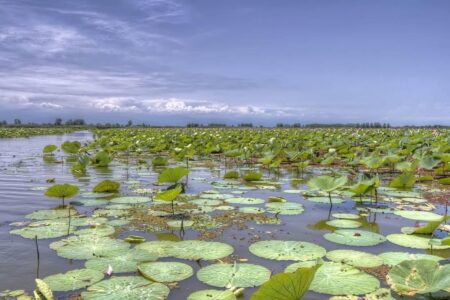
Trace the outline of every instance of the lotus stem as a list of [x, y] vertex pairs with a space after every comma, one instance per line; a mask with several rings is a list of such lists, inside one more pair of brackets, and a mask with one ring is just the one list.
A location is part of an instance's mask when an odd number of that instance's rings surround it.
[[37, 256], [37, 263], [36, 278], [39, 278], [39, 274], [40, 260], [40, 254], [39, 250], [38, 241], [37, 235], [35, 235], [35, 244]]

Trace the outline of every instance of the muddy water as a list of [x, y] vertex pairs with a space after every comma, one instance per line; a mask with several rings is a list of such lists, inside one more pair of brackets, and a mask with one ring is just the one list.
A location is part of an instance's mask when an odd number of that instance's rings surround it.
[[[54, 178], [57, 183], [69, 182], [78, 184], [82, 191], [90, 191], [93, 185], [106, 178], [123, 182], [127, 180], [139, 180], [143, 188], [151, 188], [156, 176], [154, 172], [115, 162], [110, 168], [102, 170], [89, 169], [89, 177], [75, 180], [70, 171], [70, 164], [49, 162], [44, 161], [41, 153], [44, 146], [48, 144], [60, 144], [66, 140], [86, 142], [92, 139], [90, 132], [79, 132], [58, 136], [41, 136], [28, 138], [0, 139], [0, 291], [7, 289], [25, 289], [31, 291], [34, 287], [34, 279], [77, 268], [83, 267], [84, 261], [70, 261], [59, 257], [47, 246], [52, 242], [59, 239], [38, 240], [40, 259], [38, 266], [35, 241], [8, 234], [11, 229], [10, 222], [25, 221], [24, 215], [36, 210], [56, 207], [60, 202], [44, 197], [42, 188], [50, 185], [45, 180]], [[426, 251], [404, 248], [388, 242], [372, 247], [350, 247], [329, 242], [323, 238], [323, 234], [331, 231], [322, 225], [330, 216], [330, 205], [310, 202], [295, 194], [282, 193], [285, 189], [305, 188], [305, 185], [292, 186], [289, 178], [292, 174], [284, 173], [278, 178], [283, 183], [279, 190], [253, 190], [245, 192], [244, 197], [260, 197], [266, 199], [270, 196], [282, 196], [291, 201], [303, 204], [305, 209], [304, 214], [293, 216], [281, 216], [282, 225], [257, 225], [253, 222], [248, 222], [248, 228], [242, 231], [232, 227], [217, 239], [235, 246], [235, 255], [248, 259], [249, 263], [261, 264], [275, 272], [280, 272], [292, 262], [271, 261], [254, 256], [248, 250], [249, 243], [256, 238], [265, 239], [298, 240], [320, 244], [328, 250], [341, 249], [351, 249], [377, 253], [389, 251], [402, 251], [426, 253]], [[390, 214], [378, 214], [365, 215], [364, 229], [378, 232], [384, 235], [399, 232], [402, 226], [414, 226], [415, 222]], [[214, 171], [204, 168], [192, 168], [186, 193], [196, 193], [214, 188], [208, 182], [220, 179], [224, 172], [223, 168]], [[202, 289], [211, 288], [197, 281], [195, 276], [179, 283], [171, 292], [169, 299], [185, 299], [191, 292]], [[356, 202], [347, 201], [342, 204], [334, 204], [331, 212], [358, 213]], [[329, 295], [322, 295], [310, 292], [305, 299], [328, 299]], [[201, 266], [205, 266], [212, 262], [192, 262], [182, 261], [191, 265], [197, 271]], [[199, 234], [192, 230], [187, 230], [184, 239], [195, 239]], [[152, 240], [157, 238], [154, 233], [133, 232]], [[76, 295], [78, 292], [57, 295], [57, 299], [65, 299], [72, 295]], [[449, 254], [448, 250], [433, 253], [447, 258]], [[253, 290], [245, 289], [244, 299], [248, 299]], [[82, 213], [90, 213], [90, 208], [76, 208]], [[124, 184], [123, 194], [132, 194]], [[55, 158], [60, 161], [62, 154], [58, 153]], [[130, 232], [123, 232], [119, 237], [127, 236]], [[176, 259], [166, 258], [161, 261], [175, 261]], [[168, 232], [179, 236], [178, 231]], [[207, 181], [198, 181], [199, 176]], [[438, 211], [442, 212], [443, 208], [438, 206]], [[220, 190], [225, 193], [231, 190]]]

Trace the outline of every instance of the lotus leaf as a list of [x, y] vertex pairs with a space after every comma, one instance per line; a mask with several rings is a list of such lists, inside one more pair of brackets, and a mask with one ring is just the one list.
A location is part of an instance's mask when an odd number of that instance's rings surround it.
[[115, 233], [115, 229], [113, 226], [105, 224], [99, 224], [101, 225], [91, 227], [91, 228], [79, 230], [75, 232], [76, 235], [80, 235], [97, 236], [107, 236], [111, 235]]
[[391, 234], [386, 237], [390, 242], [404, 247], [420, 249], [446, 249], [450, 248], [450, 246], [442, 245], [438, 245], [438, 243], [433, 243], [434, 241], [437, 242], [440, 240], [436, 239], [432, 239], [426, 236], [413, 235], [401, 234]]
[[324, 235], [324, 238], [332, 242], [352, 246], [373, 246], [384, 242], [386, 239], [385, 237], [379, 234], [373, 232], [361, 230], [349, 229], [339, 229], [332, 233], [328, 233]]
[[127, 197], [120, 197], [112, 199], [110, 202], [114, 203], [123, 204], [137, 204], [149, 202], [152, 200], [148, 197], [133, 197], [129, 196]]
[[340, 219], [334, 219], [336, 220], [331, 220], [326, 222], [327, 225], [339, 228], [357, 228], [362, 226], [362, 224], [360, 222], [352, 220]]
[[172, 249], [169, 252], [172, 256], [180, 259], [199, 260], [199, 259], [206, 260], [213, 260], [222, 258], [232, 254], [234, 250], [233, 247], [227, 244], [219, 242], [214, 242], [195, 240], [184, 240], [174, 244]]
[[275, 202], [271, 203], [267, 203], [265, 206], [267, 211], [274, 214], [287, 215], [296, 215], [300, 214], [304, 212], [304, 209], [302, 205], [298, 203], [288, 202], [283, 202], [285, 203], [279, 202]]
[[411, 211], [401, 210], [397, 210], [393, 212], [395, 213], [393, 214], [400, 216], [404, 218], [421, 221], [437, 221], [442, 220], [443, 216], [432, 212], [422, 211]]
[[106, 237], [92, 236], [87, 235], [85, 236], [80, 236], [74, 239], [67, 239], [64, 244], [59, 244], [56, 249], [59, 256], [70, 259], [89, 259], [97, 257], [108, 257], [115, 256], [119, 255], [128, 250], [129, 244], [123, 241], [119, 240], [111, 239]]
[[400, 252], [385, 252], [378, 255], [378, 256], [383, 259], [383, 263], [390, 266], [394, 266], [406, 260], [416, 260], [423, 259], [432, 260], [437, 262], [443, 259], [442, 257], [432, 255], [416, 253]]
[[73, 233], [77, 228], [71, 225], [69, 229], [67, 224], [61, 224], [55, 223], [50, 225], [44, 226], [30, 227], [30, 226], [19, 229], [16, 229], [9, 232], [12, 234], [16, 234], [29, 239], [33, 239], [37, 236], [38, 239], [48, 239], [60, 237], [67, 235], [69, 233]]
[[93, 189], [93, 192], [96, 193], [106, 193], [117, 192], [120, 188], [120, 183], [110, 180], [104, 180], [96, 185]]
[[209, 285], [217, 287], [224, 287], [229, 286], [246, 288], [247, 287], [253, 287], [258, 286], [269, 280], [271, 272], [266, 268], [262, 266], [252, 264], [242, 263], [227, 264], [227, 263], [216, 264], [210, 265], [201, 269], [197, 272], [197, 278], [202, 282]]
[[[39, 210], [29, 214], [25, 216], [25, 218], [35, 220], [43, 220], [50, 219], [65, 218], [69, 217], [69, 210], [67, 209], [50, 209], [46, 210]], [[70, 216], [75, 216], [77, 213], [77, 211], [73, 209], [70, 209]]]
[[261, 204], [265, 202], [265, 200], [260, 198], [250, 198], [238, 197], [234, 197], [232, 198], [228, 198], [224, 200], [228, 203], [235, 204], [244, 204], [249, 205], [253, 204], [253, 205], [257, 204]]
[[341, 250], [334, 250], [327, 253], [326, 256], [330, 261], [339, 262], [356, 267], [371, 268], [378, 267], [383, 264], [383, 259], [376, 255], [365, 252], [350, 250]]
[[264, 208], [254, 207], [241, 207], [240, 209], [239, 207], [239, 212], [243, 213], [252, 214], [260, 214], [265, 212], [265, 210]]
[[335, 213], [331, 215], [333, 216], [333, 217], [341, 219], [359, 219], [360, 217], [360, 216], [356, 214], [344, 213]]
[[193, 293], [188, 296], [187, 300], [235, 300], [237, 299], [234, 293], [229, 290], [201, 290]]
[[163, 257], [169, 257], [171, 256], [170, 252], [176, 243], [177, 242], [171, 241], [167, 241], [163, 240], [161, 241], [152, 241], [143, 243], [136, 246], [136, 249], [142, 249], [147, 251], [158, 257], [162, 258]]
[[249, 251], [253, 254], [257, 256], [269, 259], [278, 260], [290, 260], [305, 261], [312, 260], [323, 257], [326, 253], [326, 250], [322, 247], [312, 243], [307, 242], [295, 241], [283, 241], [274, 240], [270, 241], [261, 241], [254, 243], [249, 247]]
[[103, 279], [104, 275], [103, 272], [95, 270], [89, 269], [74, 269], [76, 270], [71, 270], [63, 274], [57, 274], [48, 276], [43, 279], [49, 286], [52, 291], [71, 291], [87, 287]]
[[192, 267], [186, 264], [178, 262], [149, 262], [139, 264], [138, 269], [142, 275], [150, 280], [158, 282], [175, 282], [184, 280], [192, 276], [194, 272], [193, 271]]
[[137, 265], [141, 262], [155, 261], [158, 258], [146, 250], [138, 249], [132, 249], [125, 252], [117, 256], [107, 257], [103, 257], [95, 258], [88, 260], [85, 264], [85, 268], [106, 272], [111, 265], [114, 273], [133, 272], [137, 270]]
[[142, 277], [136, 276], [123, 276], [121, 277], [112, 277], [111, 279], [102, 281], [91, 286], [84, 292], [81, 295], [83, 300], [160, 300], [165, 299], [169, 296], [170, 289], [163, 284], [159, 283], [151, 282]]
[[307, 261], [303, 261], [294, 263], [287, 266], [284, 270], [285, 273], [295, 272], [297, 269], [302, 268], [309, 268], [319, 264], [320, 264], [324, 263], [322, 259], [316, 259], [318, 260]]

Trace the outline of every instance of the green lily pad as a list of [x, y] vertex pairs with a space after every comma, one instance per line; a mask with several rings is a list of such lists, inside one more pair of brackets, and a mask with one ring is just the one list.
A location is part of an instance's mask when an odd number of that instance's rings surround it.
[[169, 227], [174, 228], [181, 228], [183, 225], [183, 228], [188, 228], [192, 227], [193, 224], [194, 226], [194, 221], [190, 220], [171, 220], [166, 222]]
[[373, 232], [361, 230], [351, 229], [339, 229], [332, 233], [327, 233], [323, 236], [327, 240], [338, 244], [342, 244], [352, 246], [373, 246], [385, 242], [386, 238], [379, 234]]
[[234, 252], [234, 248], [227, 244], [220, 242], [215, 242], [195, 240], [183, 240], [185, 241], [176, 242], [170, 250], [169, 249], [170, 256], [181, 259], [196, 260], [202, 259], [203, 260], [213, 260], [222, 258], [230, 255]]
[[260, 198], [252, 198], [236, 197], [232, 197], [234, 198], [229, 198], [225, 199], [225, 202], [232, 204], [241, 204], [250, 205], [261, 204], [265, 202], [265, 200]]
[[36, 237], [39, 239], [48, 239], [60, 237], [68, 235], [68, 233], [73, 233], [77, 228], [71, 225], [68, 229], [68, 225], [55, 223], [50, 225], [33, 227], [28, 226], [23, 228], [10, 231], [10, 235], [11, 234], [19, 235], [25, 238], [32, 239]]
[[271, 203], [267, 203], [265, 206], [267, 211], [274, 214], [287, 215], [296, 215], [300, 214], [304, 212], [304, 209], [302, 205], [298, 203], [288, 202], [273, 202]]
[[114, 203], [123, 204], [137, 204], [149, 202], [152, 200], [148, 197], [135, 197], [129, 196], [127, 197], [120, 197], [111, 199], [110, 202]]
[[136, 246], [136, 249], [140, 249], [145, 250], [160, 258], [166, 257], [170, 257], [171, 255], [171, 251], [174, 246], [177, 243], [173, 241], [169, 241], [164, 240], [160, 241], [151, 241], [140, 244]]
[[354, 295], [360, 295], [370, 293], [376, 290], [380, 287], [380, 283], [378, 279], [351, 266], [340, 263], [332, 262], [325, 262], [318, 270], [312, 283], [310, 289], [315, 292], [333, 295], [345, 295], [349, 294]]
[[48, 276], [43, 279], [49, 286], [52, 291], [73, 291], [79, 289], [84, 288], [102, 280], [105, 275], [101, 272], [96, 270], [88, 269], [74, 269], [76, 270], [71, 270], [63, 274], [57, 274]]
[[188, 296], [187, 300], [235, 300], [237, 299], [234, 293], [229, 290], [201, 290], [192, 293]]
[[384, 264], [391, 266], [394, 266], [406, 260], [414, 260], [425, 259], [432, 260], [437, 262], [443, 259], [443, 258], [438, 256], [425, 254], [416, 253], [400, 252], [385, 252], [378, 255], [378, 256], [383, 259]]
[[170, 293], [170, 289], [166, 285], [159, 283], [151, 282], [144, 278], [139, 276], [124, 276], [120, 277], [112, 277], [111, 279], [102, 281], [91, 286], [87, 290], [81, 294], [83, 300], [119, 300], [123, 299], [132, 300], [159, 300], [166, 299]]
[[360, 218], [360, 216], [356, 214], [344, 213], [335, 213], [331, 215], [335, 218], [342, 219], [353, 219], [355, 220]]
[[160, 282], [176, 282], [184, 280], [192, 276], [194, 272], [193, 271], [192, 267], [186, 264], [178, 262], [150, 262], [148, 263], [143, 263], [138, 266], [139, 272], [145, 277], [153, 281]]
[[273, 240], [271, 241], [261, 241], [254, 243], [249, 247], [249, 251], [254, 255], [268, 259], [279, 260], [290, 260], [305, 261], [312, 260], [323, 257], [326, 253], [326, 250], [322, 247], [318, 245], [312, 243], [299, 241], [283, 241]]
[[91, 228], [79, 230], [75, 232], [76, 235], [80, 235], [99, 236], [107, 236], [111, 235], [115, 233], [115, 229], [113, 226], [105, 224], [101, 224], [101, 225], [91, 227]]
[[198, 280], [206, 284], [217, 287], [225, 287], [229, 285], [235, 287], [242, 287], [242, 288], [258, 286], [269, 280], [271, 272], [265, 267], [258, 265], [244, 263], [240, 264], [237, 263], [233, 264], [222, 263], [210, 265], [201, 269], [197, 273]]
[[323, 260], [321, 259], [317, 259], [319, 260], [305, 261], [298, 262], [288, 265], [284, 270], [284, 272], [287, 273], [295, 272], [297, 269], [302, 268], [309, 268], [315, 266], [315, 265], [323, 263]]
[[109, 202], [108, 200], [98, 199], [81, 199], [76, 201], [76, 203], [78, 203], [82, 204], [82, 205], [87, 207], [96, 206], [102, 206], [108, 204]]
[[394, 214], [408, 219], [422, 221], [436, 221], [441, 220], [443, 216], [432, 212], [422, 211], [409, 211], [397, 210], [393, 212], [395, 213]]
[[[329, 197], [309, 197], [305, 199], [312, 202], [320, 203], [324, 203], [329, 204], [330, 202], [330, 201]], [[339, 204], [344, 202], [345, 201], [341, 198], [332, 197], [331, 199], [331, 203], [335, 204]]]
[[357, 228], [362, 226], [362, 224], [360, 222], [352, 220], [342, 219], [334, 219], [336, 220], [331, 220], [326, 222], [326, 224], [333, 227], [342, 228]]
[[[62, 218], [68, 218], [69, 216], [69, 210], [67, 209], [50, 209], [46, 210], [39, 210], [29, 214], [25, 216], [25, 218], [35, 220], [44, 220]], [[77, 214], [77, 210], [71, 209], [70, 212], [70, 216], [74, 216]]]
[[450, 265], [441, 266], [435, 261], [423, 259], [425, 260], [418, 260], [404, 261], [394, 266], [389, 272], [386, 278], [387, 282], [394, 291], [401, 295], [413, 296], [416, 294], [429, 294], [441, 291], [442, 290], [450, 291]]
[[342, 263], [356, 267], [371, 268], [378, 267], [383, 264], [383, 259], [373, 254], [366, 252], [342, 249], [343, 250], [334, 250], [327, 253], [326, 256], [329, 260]]
[[203, 206], [204, 205], [210, 206], [214, 206], [223, 204], [223, 201], [219, 200], [211, 199], [196, 199], [191, 201], [190, 202], [190, 203]]
[[97, 270], [102, 272], [106, 272], [111, 265], [114, 273], [133, 272], [137, 271], [137, 265], [142, 262], [156, 261], [157, 257], [147, 251], [139, 249], [132, 249], [125, 252], [117, 256], [107, 257], [102, 257], [94, 258], [89, 260], [85, 263], [85, 267], [91, 269]]
[[115, 220], [111, 220], [107, 222], [107, 224], [115, 227], [119, 226], [123, 226], [129, 224], [130, 222], [129, 220], [121, 219], [117, 219]]
[[71, 219], [71, 225], [78, 226], [94, 226], [106, 223], [108, 220], [107, 218], [97, 217], [98, 218], [90, 217], [75, 217]]
[[71, 238], [59, 242], [57, 249], [57, 255], [69, 259], [89, 259], [97, 257], [110, 257], [119, 255], [128, 250], [129, 244], [123, 241], [97, 236], [82, 235], [77, 238]]
[[252, 214], [260, 214], [265, 212], [265, 210], [264, 208], [254, 207], [241, 207], [240, 209], [239, 207], [239, 212], [243, 213]]
[[114, 195], [114, 193], [99, 193], [89, 192], [85, 192], [81, 194], [81, 197], [86, 198], [106, 198], [110, 197]]
[[391, 234], [386, 237], [390, 242], [404, 247], [420, 249], [446, 249], [450, 248], [450, 246], [443, 245], [439, 245], [433, 244], [432, 246], [433, 241], [440, 241], [437, 239], [432, 239], [427, 236], [412, 235], [404, 234]]

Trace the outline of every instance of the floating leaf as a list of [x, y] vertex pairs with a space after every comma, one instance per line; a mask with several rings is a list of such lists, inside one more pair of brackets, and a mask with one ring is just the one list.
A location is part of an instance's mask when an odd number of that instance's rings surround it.
[[229, 290], [202, 290], [194, 292], [187, 297], [187, 300], [235, 300], [237, 299], [234, 293]]
[[389, 234], [386, 238], [392, 243], [405, 247], [421, 249], [446, 249], [450, 248], [450, 246], [442, 245], [438, 245], [438, 243], [433, 243], [434, 241], [439, 243], [439, 239], [432, 239], [426, 236], [413, 235], [401, 234]]
[[129, 196], [127, 197], [120, 197], [112, 199], [110, 202], [114, 203], [123, 204], [137, 204], [149, 202], [152, 200], [148, 197], [135, 197]]
[[145, 277], [153, 281], [160, 282], [175, 282], [185, 280], [193, 275], [193, 271], [192, 267], [186, 264], [178, 262], [151, 262], [147, 263], [143, 263], [138, 266], [139, 272]]
[[432, 260], [437, 262], [443, 259], [442, 257], [432, 255], [416, 253], [400, 252], [385, 252], [378, 255], [378, 256], [383, 259], [383, 263], [390, 266], [394, 266], [406, 260], [416, 260], [423, 259]]
[[61, 241], [56, 250], [58, 255], [59, 256], [70, 259], [89, 259], [97, 257], [110, 257], [119, 255], [128, 250], [129, 244], [120, 240], [116, 240], [105, 237], [94, 236], [94, 237], [88, 235], [86, 236], [83, 235], [76, 238], [71, 238]]
[[88, 269], [76, 269], [67, 272], [63, 274], [57, 274], [48, 276], [43, 279], [49, 286], [53, 291], [71, 291], [87, 287], [103, 279], [104, 275], [102, 272], [96, 270]]
[[361, 230], [349, 229], [339, 229], [332, 233], [328, 233], [324, 235], [324, 238], [332, 242], [352, 246], [373, 246], [384, 242], [386, 239], [385, 237], [379, 234], [373, 232]]
[[342, 219], [334, 219], [336, 220], [331, 220], [326, 222], [327, 225], [339, 228], [357, 228], [362, 226], [362, 223], [358, 222], [358, 221]]
[[287, 215], [296, 215], [300, 214], [304, 212], [304, 209], [302, 205], [298, 203], [288, 202], [283, 202], [285, 203], [279, 202], [280, 203], [274, 202], [272, 203], [267, 203], [265, 206], [267, 211], [274, 214]]
[[229, 286], [246, 288], [244, 287], [253, 287], [258, 286], [269, 280], [271, 272], [266, 268], [262, 266], [252, 264], [242, 263], [227, 264], [227, 263], [216, 264], [210, 265], [201, 269], [197, 272], [197, 278], [202, 282], [209, 285], [217, 287], [224, 287]]
[[404, 218], [421, 221], [437, 221], [442, 220], [443, 216], [432, 212], [422, 211], [413, 211], [398, 210], [394, 211], [394, 214], [400, 216]]
[[170, 289], [163, 284], [159, 283], [151, 282], [142, 277], [136, 276], [125, 276], [121, 277], [114, 277], [108, 280], [104, 280], [89, 287], [86, 292], [81, 294], [83, 300], [108, 300], [115, 299], [119, 300], [123, 299], [132, 300], [160, 300], [165, 299], [169, 296]]
[[371, 268], [378, 267], [383, 264], [383, 259], [376, 255], [365, 252], [360, 251], [348, 250], [334, 250], [327, 253], [326, 256], [329, 260], [342, 263], [356, 267]]
[[100, 257], [91, 259], [86, 262], [85, 265], [86, 268], [92, 269], [104, 272], [108, 269], [108, 266], [112, 266], [114, 273], [133, 272], [137, 270], [137, 265], [142, 262], [156, 261], [157, 257], [151, 253], [147, 251], [139, 249], [132, 249], [124, 252], [117, 256], [107, 257]]
[[313, 243], [297, 241], [283, 241], [273, 240], [271, 241], [261, 241], [254, 243], [249, 247], [249, 251], [253, 254], [257, 256], [269, 259], [278, 260], [290, 260], [307, 261], [312, 260], [323, 257], [326, 253], [326, 250], [322, 247]]
[[30, 226], [19, 229], [16, 229], [9, 232], [12, 234], [16, 234], [29, 239], [33, 239], [37, 236], [38, 239], [48, 239], [60, 237], [68, 235], [68, 233], [73, 233], [76, 229], [76, 227], [72, 226], [69, 227], [68, 225], [55, 223], [45, 226], [30, 227]]
[[243, 204], [250, 205], [261, 204], [265, 202], [265, 200], [260, 198], [250, 198], [238, 197], [234, 197], [232, 198], [228, 198], [224, 200], [228, 203], [235, 204]]

